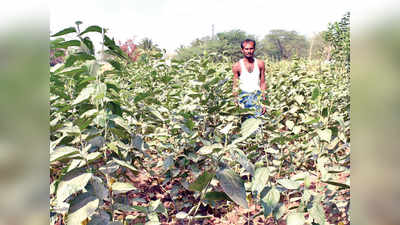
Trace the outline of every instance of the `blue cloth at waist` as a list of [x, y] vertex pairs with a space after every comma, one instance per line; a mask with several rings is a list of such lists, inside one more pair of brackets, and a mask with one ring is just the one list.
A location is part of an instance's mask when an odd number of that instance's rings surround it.
[[251, 92], [240, 91], [239, 97], [240, 101], [239, 102], [243, 104], [244, 108], [254, 108], [256, 112], [255, 115], [256, 117], [261, 116], [262, 112], [261, 111], [260, 99], [261, 91]]

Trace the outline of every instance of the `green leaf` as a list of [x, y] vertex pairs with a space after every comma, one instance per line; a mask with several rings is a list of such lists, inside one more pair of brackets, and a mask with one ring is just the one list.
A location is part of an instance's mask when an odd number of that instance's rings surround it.
[[148, 108], [151, 114], [157, 119], [161, 121], [165, 121], [165, 120], [161, 114], [158, 110], [152, 107], [150, 107]]
[[172, 155], [168, 155], [164, 161], [163, 166], [165, 170], [171, 169], [171, 168], [175, 165], [173, 156]]
[[198, 177], [194, 182], [189, 185], [189, 190], [196, 191], [197, 191], [201, 192], [207, 185], [212, 179], [215, 175], [215, 173], [213, 172], [206, 172], [206, 171]]
[[346, 184], [341, 183], [332, 181], [321, 181], [321, 182], [329, 184], [340, 187], [345, 188], [350, 188], [350, 186]]
[[92, 42], [89, 37], [85, 37], [83, 40], [83, 42], [89, 50], [91, 52], [89, 53], [93, 55], [95, 54], [94, 50], [94, 46]]
[[232, 156], [234, 159], [236, 161], [252, 175], [250, 176], [254, 176], [254, 173], [255, 167], [250, 161], [247, 157], [244, 152], [236, 147], [234, 147], [232, 153], [231, 151]]
[[208, 69], [207, 74], [208, 75], [212, 74], [216, 72], [216, 70], [211, 68], [212, 69]]
[[73, 159], [69, 165], [68, 166], [67, 172], [69, 172], [77, 168], [78, 168], [82, 167], [86, 165], [86, 161], [83, 159]]
[[193, 129], [195, 125], [196, 124], [192, 121], [194, 120], [189, 119], [187, 119], [184, 124], [187, 125], [185, 126], [191, 130], [189, 131], [193, 131]]
[[289, 130], [292, 130], [294, 126], [294, 122], [292, 121], [288, 120], [285, 122], [286, 128], [287, 126]]
[[233, 126], [233, 122], [230, 123], [224, 127], [224, 128], [220, 130], [221, 133], [227, 135], [232, 128]]
[[327, 117], [328, 115], [328, 108], [327, 107], [323, 108], [323, 109], [321, 113], [321, 114], [323, 117]]
[[156, 199], [158, 200], [152, 201], [150, 202], [149, 207], [148, 206], [150, 212], [157, 212], [162, 214], [166, 217], [168, 218], [168, 213], [166, 209], [160, 199]]
[[92, 195], [86, 192], [77, 196], [72, 202], [71, 205], [70, 210], [67, 217], [67, 225], [75, 225], [80, 224], [85, 220], [93, 215], [99, 206], [99, 199]]
[[288, 215], [286, 221], [287, 225], [304, 225], [305, 221], [304, 214], [302, 213], [292, 213]]
[[70, 28], [66, 28], [60, 31], [55, 34], [54, 34], [50, 37], [54, 37], [64, 35], [69, 33], [76, 32], [76, 29], [73, 27], [68, 27]]
[[53, 150], [50, 154], [50, 162], [54, 162], [54, 161], [66, 159], [71, 157], [72, 156], [76, 157], [75, 156], [80, 153], [79, 149], [69, 146], [64, 146], [56, 148], [54, 151]]
[[77, 46], [77, 47], [81, 46], [81, 42], [78, 40], [67, 40], [69, 41], [60, 42], [55, 44], [54, 47], [57, 48], [63, 48], [65, 49], [71, 46]]
[[80, 52], [69, 56], [66, 60], [64, 65], [65, 67], [69, 67], [71, 66], [77, 61], [95, 60], [96, 59], [95, 57], [84, 52]]
[[131, 132], [131, 130], [129, 126], [127, 121], [120, 116], [114, 115], [112, 115], [111, 118], [111, 120], [115, 122], [115, 123], [123, 128], [129, 133]]
[[88, 118], [96, 115], [98, 111], [96, 110], [98, 109], [91, 109], [87, 111], [80, 115], [80, 118], [84, 118], [86, 119]]
[[223, 168], [219, 170], [218, 170], [216, 174], [216, 176], [222, 187], [225, 193], [235, 202], [242, 207], [247, 209], [248, 208], [248, 204], [246, 198], [246, 194], [244, 184], [241, 178], [230, 169], [228, 168]]
[[214, 201], [227, 200], [232, 201], [231, 197], [230, 199], [229, 197], [226, 193], [222, 192], [210, 191], [212, 192], [207, 192], [205, 196], [205, 200], [206, 199], [210, 201]]
[[297, 95], [296, 97], [295, 95], [295, 99], [300, 106], [304, 101], [304, 97], [300, 95]]
[[310, 187], [311, 183], [311, 179], [309, 174], [306, 174], [305, 178], [304, 179], [304, 187], [308, 189]]
[[91, 97], [91, 96], [96, 90], [94, 85], [91, 84], [89, 85], [81, 91], [77, 98], [72, 102], [72, 105], [75, 105]]
[[128, 163], [124, 161], [114, 158], [111, 160], [115, 162], [118, 164], [131, 170], [136, 173], [140, 172], [135, 168], [135, 167]]
[[275, 208], [278, 204], [280, 199], [280, 192], [274, 187], [272, 187], [268, 192], [261, 200], [261, 205], [263, 206], [264, 212], [264, 216], [267, 217], [273, 212]]
[[90, 153], [85, 157], [86, 159], [89, 163], [94, 161], [102, 157], [104, 155], [100, 152], [93, 152], [91, 153]]
[[68, 198], [69, 196], [78, 192], [84, 189], [84, 188], [92, 177], [92, 173], [83, 173], [79, 174], [78, 172], [71, 172], [63, 177], [63, 178], [58, 185], [57, 189], [56, 198], [57, 202], [61, 202]]
[[144, 224], [145, 225], [160, 225], [162, 224], [158, 221], [152, 221], [156, 219], [156, 218], [158, 219], [157, 215], [158, 214], [155, 213], [147, 215], [148, 217], [152, 219], [152, 220], [149, 221]]
[[[121, 221], [112, 221], [114, 222], [110, 222], [106, 225], [123, 225]], [[125, 218], [128, 219], [129, 215]], [[89, 223], [88, 225], [90, 225]]]
[[176, 218], [179, 219], [184, 219], [189, 215], [185, 212], [181, 211], [182, 212], [178, 212], [176, 215]]
[[223, 148], [222, 144], [218, 143], [217, 144], [207, 145], [200, 148], [197, 152], [197, 154], [202, 155], [208, 155], [212, 153], [214, 149], [221, 149]]
[[268, 181], [270, 172], [268, 168], [266, 167], [256, 168], [255, 174], [252, 181], [252, 189], [251, 189], [253, 193], [255, 192], [259, 193], [263, 190], [266, 185]]
[[99, 171], [106, 175], [109, 175], [113, 173], [119, 169], [121, 167], [116, 163], [114, 162], [116, 161], [110, 161], [105, 165], [101, 166], [99, 169]]
[[122, 67], [122, 66], [118, 61], [114, 60], [109, 60], [108, 62], [117, 70], [121, 71]]
[[131, 212], [138, 211], [144, 213], [148, 213], [148, 211], [147, 207], [141, 206], [135, 206], [127, 205], [119, 203], [114, 203], [113, 205], [113, 209], [120, 210], [118, 211]]
[[320, 202], [315, 201], [314, 200], [313, 205], [309, 212], [310, 212], [310, 215], [315, 221], [316, 222], [320, 224], [324, 224], [325, 222], [325, 213], [323, 208]]
[[[106, 211], [102, 210], [98, 210], [97, 213], [92, 216], [88, 224], [86, 225], [111, 225], [110, 220], [111, 222], [111, 218], [110, 216]], [[120, 225], [122, 225], [122, 223], [117, 224]], [[115, 225], [117, 225], [116, 223]]]
[[300, 184], [295, 181], [287, 179], [280, 179], [276, 181], [284, 187], [290, 190], [298, 189], [300, 186]]
[[110, 53], [124, 59], [128, 59], [127, 54], [122, 51], [119, 46], [115, 43], [114, 39], [110, 39], [107, 35], [104, 35], [104, 45], [108, 47], [110, 51], [109, 51]]
[[67, 67], [69, 67], [73, 65], [75, 61], [76, 62], [77, 61], [77, 57], [74, 55], [69, 55], [65, 61], [65, 62], [64, 66]]
[[320, 89], [317, 87], [316, 86], [313, 90], [312, 95], [312, 100], [313, 100], [317, 99], [320, 94]]
[[96, 25], [92, 25], [92, 26], [87, 27], [84, 31], [79, 34], [82, 35], [89, 32], [95, 32], [102, 33], [102, 29], [101, 27]]
[[278, 203], [278, 204], [273, 211], [273, 216], [277, 219], [279, 219], [288, 212], [287, 211], [285, 204], [281, 203]]
[[241, 137], [237, 139], [236, 139], [231, 143], [234, 144], [244, 140], [255, 132], [259, 127], [262, 121], [259, 119], [254, 118], [250, 118], [246, 120], [243, 123], [241, 127], [241, 132], [240, 130]]
[[148, 149], [149, 148], [148, 144], [146, 144], [141, 136], [137, 135], [135, 135], [132, 139], [133, 147], [138, 150], [143, 151], [144, 149]]
[[327, 129], [323, 130], [318, 130], [317, 132], [319, 136], [321, 139], [322, 140], [329, 142], [331, 141], [332, 131], [330, 129]]
[[107, 198], [108, 196], [108, 189], [106, 188], [104, 183], [102, 179], [96, 176], [92, 176], [90, 183], [92, 188], [91, 190], [95, 196], [101, 200], [103, 200]]
[[134, 190], [137, 190], [132, 184], [123, 182], [116, 182], [111, 185], [111, 187], [112, 191], [117, 194], [124, 193]]
[[52, 206], [51, 210], [55, 212], [60, 214], [65, 215], [68, 213], [70, 206], [70, 204], [65, 202], [52, 202]]
[[261, 124], [261, 120], [259, 119], [253, 118], [249, 118], [242, 124], [240, 133], [244, 138], [249, 136], [255, 131], [258, 129], [260, 124]]

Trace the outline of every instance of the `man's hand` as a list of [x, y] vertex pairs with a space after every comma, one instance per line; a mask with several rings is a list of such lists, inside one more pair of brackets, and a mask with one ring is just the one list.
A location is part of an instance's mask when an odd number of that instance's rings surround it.
[[234, 102], [235, 106], [239, 106], [238, 99], [238, 93], [237, 92], [233, 92], [234, 100]]
[[264, 115], [266, 111], [266, 106], [265, 105], [266, 101], [266, 97], [264, 96], [262, 96], [263, 101], [262, 102], [262, 115]]
[[264, 105], [262, 108], [262, 115], [264, 115], [266, 111], [266, 107]]
[[237, 62], [233, 65], [232, 70], [234, 75], [233, 80], [233, 88], [234, 104], [237, 106], [239, 106], [238, 99], [238, 83], [240, 70], [240, 66], [239, 62]]

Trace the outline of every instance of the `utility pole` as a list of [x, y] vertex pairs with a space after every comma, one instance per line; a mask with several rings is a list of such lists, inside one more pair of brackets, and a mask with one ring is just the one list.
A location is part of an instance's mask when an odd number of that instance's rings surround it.
[[214, 24], [212, 24], [212, 35], [211, 39], [214, 40]]

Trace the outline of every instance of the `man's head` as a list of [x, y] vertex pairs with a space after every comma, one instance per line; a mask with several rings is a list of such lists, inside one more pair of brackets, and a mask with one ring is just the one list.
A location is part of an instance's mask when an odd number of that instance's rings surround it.
[[244, 57], [248, 58], [252, 58], [254, 55], [254, 54], [256, 43], [254, 40], [250, 39], [247, 39], [241, 42], [241, 52], [243, 53]]
[[252, 41], [254, 49], [256, 47], [256, 43], [255, 40], [251, 39], [246, 39], [241, 42], [241, 47], [243, 50], [244, 46], [245, 43], [249, 43], [250, 42], [251, 43]]

